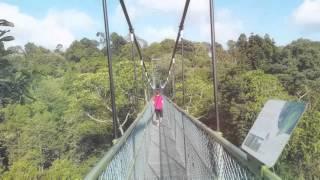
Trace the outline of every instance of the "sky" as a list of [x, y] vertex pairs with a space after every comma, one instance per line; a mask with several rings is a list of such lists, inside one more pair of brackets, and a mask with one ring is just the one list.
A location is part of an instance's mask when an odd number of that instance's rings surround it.
[[[93, 39], [98, 39], [95, 32], [103, 32], [104, 30], [102, 7], [102, 0], [52, 0], [48, 1], [40, 0], [0, 0], [0, 19], [6, 19], [14, 23], [15, 27], [11, 29], [10, 35], [15, 36], [15, 41], [9, 42], [6, 46], [19, 45], [23, 45], [28, 42], [32, 42], [50, 49], [54, 49], [58, 43], [67, 48], [73, 41], [86, 37]], [[238, 36], [242, 33], [249, 35], [252, 33], [261, 35], [268, 34], [275, 40], [277, 45], [285, 45], [299, 38], [307, 38], [313, 40], [320, 41], [320, 0], [215, 0], [215, 14], [216, 40], [225, 46], [228, 40], [237, 40]], [[137, 36], [141, 37], [150, 43], [155, 42], [159, 42], [166, 38], [175, 39], [184, 6], [185, 0], [124, 0], [127, 6], [128, 11]], [[209, 0], [191, 0], [189, 9], [185, 23], [184, 38], [196, 41], [203, 41], [210, 42], [209, 5]], [[128, 28], [120, 4], [118, 0], [107, 0], [110, 32], [116, 32], [124, 36], [128, 34]]]

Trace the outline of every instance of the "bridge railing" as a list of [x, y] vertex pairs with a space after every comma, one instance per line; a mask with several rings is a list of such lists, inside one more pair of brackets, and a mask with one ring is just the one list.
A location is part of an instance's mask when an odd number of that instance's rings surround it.
[[166, 119], [169, 119], [172, 127], [172, 134], [174, 134], [178, 153], [185, 164], [187, 175], [190, 179], [226, 179], [230, 180], [234, 179], [236, 180], [241, 179], [280, 179], [277, 175], [273, 173], [267, 168], [263, 167], [260, 163], [255, 160], [250, 158], [246, 153], [222, 137], [221, 134], [212, 130], [198, 120], [187, 113], [168, 99], [166, 99], [165, 105], [165, 111], [168, 111]]
[[[228, 151], [220, 142], [223, 138], [218, 134], [210, 130], [204, 125], [190, 116], [174, 104], [167, 100], [165, 111], [168, 111], [166, 119], [170, 119], [171, 122], [172, 132], [175, 138], [177, 151], [184, 163], [186, 168], [187, 176], [191, 179], [226, 179], [230, 180], [235, 179], [254, 179], [255, 175], [250, 169], [238, 162], [236, 158], [231, 154]], [[237, 148], [231, 147], [236, 150]]]
[[148, 137], [147, 133], [151, 134], [149, 128], [147, 128], [151, 121], [153, 115], [153, 111], [151, 102], [149, 102], [131, 125], [124, 134], [90, 172], [90, 173], [84, 178], [88, 180], [95, 179], [106, 179], [110, 180], [117, 179], [135, 179], [132, 177], [144, 177], [144, 172], [143, 167], [146, 162], [146, 151], [149, 144], [147, 144], [149, 136]]
[[[176, 143], [175, 144], [178, 155], [181, 160], [186, 173], [184, 179], [229, 179], [281, 179], [266, 168], [262, 168], [261, 164], [249, 158], [245, 153], [225, 139], [218, 133], [212, 130], [188, 114], [169, 100], [165, 98], [164, 111], [164, 120], [168, 120], [170, 126], [169, 130]], [[90, 172], [85, 179], [105, 179], [109, 180], [118, 179], [148, 179], [151, 177], [155, 177], [153, 173], [147, 171], [148, 157], [148, 150], [151, 145], [151, 141], [150, 136], [151, 132], [153, 114], [154, 114], [152, 103], [150, 101], [141, 113], [121, 138]]]

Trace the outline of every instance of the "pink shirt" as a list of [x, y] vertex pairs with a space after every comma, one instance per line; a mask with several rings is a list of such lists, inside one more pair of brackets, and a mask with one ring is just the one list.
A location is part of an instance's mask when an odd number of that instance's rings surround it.
[[153, 97], [153, 103], [156, 110], [162, 110], [163, 108], [163, 99], [161, 95], [157, 95]]

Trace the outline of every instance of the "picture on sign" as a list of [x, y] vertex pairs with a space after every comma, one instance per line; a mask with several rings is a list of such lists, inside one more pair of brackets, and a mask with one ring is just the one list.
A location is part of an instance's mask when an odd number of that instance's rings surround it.
[[269, 167], [273, 167], [276, 162], [288, 141], [289, 141], [291, 135], [298, 122], [306, 108], [306, 104], [301, 102], [288, 102], [280, 100], [269, 100], [264, 106], [253, 126], [250, 130], [243, 143], [241, 147], [247, 152], [254, 157]]

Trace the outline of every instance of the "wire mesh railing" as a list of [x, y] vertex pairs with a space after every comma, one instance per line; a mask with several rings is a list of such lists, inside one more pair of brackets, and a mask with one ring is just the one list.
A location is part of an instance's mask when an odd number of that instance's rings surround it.
[[180, 109], [179, 109], [172, 103], [167, 100], [166, 101], [165, 111], [169, 112], [165, 118], [171, 121], [172, 130], [175, 135], [176, 149], [186, 168], [186, 176], [190, 179], [232, 179], [254, 179], [255, 174], [238, 162], [227, 150], [212, 137], [214, 135], [197, 124], [195, 124], [195, 119], [188, 115]]
[[[115, 179], [119, 180], [132, 179], [136, 180], [145, 179], [197, 179], [201, 180], [222, 179], [234, 180], [239, 179], [255, 179], [259, 178], [272, 179], [277, 179], [278, 177], [267, 169], [261, 168], [260, 164], [252, 164], [245, 153], [226, 140], [220, 135], [189, 115], [169, 100], [165, 98], [163, 123], [162, 121], [158, 127], [154, 120], [154, 113], [152, 104], [150, 101], [143, 111], [117, 143], [103, 158], [86, 177], [86, 179], [104, 179], [111, 180]], [[260, 169], [265, 169], [267, 173], [261, 174]]]
[[117, 179], [144, 179], [144, 172], [143, 167], [145, 163], [148, 144], [147, 143], [149, 139], [147, 135], [150, 131], [147, 127], [151, 120], [153, 113], [153, 111], [151, 103], [148, 103], [144, 109], [130, 127], [118, 141], [91, 171], [86, 177], [85, 179], [108, 179], [112, 180]]

